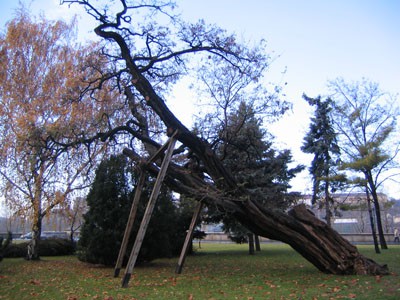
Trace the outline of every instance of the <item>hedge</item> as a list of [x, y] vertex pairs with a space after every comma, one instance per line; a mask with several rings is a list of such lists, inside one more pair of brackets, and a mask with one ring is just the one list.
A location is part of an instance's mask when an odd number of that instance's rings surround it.
[[[75, 249], [75, 245], [68, 240], [64, 239], [46, 239], [40, 241], [39, 246], [39, 256], [55, 256], [70, 255], [74, 253]], [[30, 242], [22, 242], [24, 243], [13, 244], [15, 243], [10, 244], [4, 252], [4, 258], [26, 257], [27, 253], [27, 247]]]

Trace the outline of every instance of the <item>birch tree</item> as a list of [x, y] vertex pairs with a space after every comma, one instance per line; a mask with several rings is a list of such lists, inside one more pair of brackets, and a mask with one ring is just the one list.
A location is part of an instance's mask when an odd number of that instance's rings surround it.
[[[102, 61], [98, 45], [94, 44], [83, 46], [76, 43], [76, 22], [51, 21], [41, 18], [35, 20], [21, 7], [14, 19], [7, 23], [7, 32], [0, 36], [0, 173], [1, 189], [8, 207], [16, 214], [31, 218], [33, 235], [32, 244], [32, 259], [39, 259], [38, 244], [41, 234], [42, 220], [53, 208], [66, 202], [72, 194], [87, 185], [84, 176], [97, 155], [105, 149], [106, 145], [95, 142], [86, 147], [71, 147], [68, 152], [60, 145], [67, 141], [84, 138], [94, 128], [107, 128], [107, 121], [105, 117], [115, 111], [116, 105], [107, 105], [115, 93], [104, 85], [103, 90], [90, 89], [91, 84], [100, 75], [97, 70], [106, 71], [106, 60]], [[90, 96], [83, 96], [84, 90], [90, 91]]]

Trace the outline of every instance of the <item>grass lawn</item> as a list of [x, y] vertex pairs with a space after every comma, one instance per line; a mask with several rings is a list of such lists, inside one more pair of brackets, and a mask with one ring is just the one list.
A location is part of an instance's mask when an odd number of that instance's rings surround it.
[[212, 244], [204, 243], [195, 255], [188, 257], [182, 274], [178, 275], [174, 274], [177, 258], [156, 260], [144, 266], [136, 266], [128, 288], [120, 288], [121, 278], [113, 278], [113, 269], [81, 263], [74, 256], [52, 257], [43, 257], [41, 261], [31, 262], [20, 259], [5, 259], [0, 264], [0, 299], [109, 299], [248, 299], [400, 299], [400, 246], [392, 246], [379, 255], [375, 254], [372, 246], [359, 246], [361, 252], [380, 263], [389, 265], [392, 275], [388, 276], [336, 276], [323, 274], [305, 260], [288, 246], [280, 244], [262, 244], [262, 251], [253, 256], [247, 255], [247, 245], [227, 244]]

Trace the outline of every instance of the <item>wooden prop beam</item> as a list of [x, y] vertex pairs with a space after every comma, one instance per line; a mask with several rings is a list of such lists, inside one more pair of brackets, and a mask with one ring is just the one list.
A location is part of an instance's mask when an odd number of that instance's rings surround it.
[[189, 248], [192, 241], [193, 233], [200, 215], [201, 210], [203, 205], [202, 201], [199, 201], [195, 209], [191, 222], [189, 229], [187, 233], [183, 247], [181, 253], [175, 272], [175, 273], [180, 274], [181, 274], [183, 267]]
[[135, 219], [138, 206], [141, 196], [146, 177], [145, 171], [141, 168], [139, 181], [136, 188], [133, 202], [131, 208], [129, 217], [124, 234], [123, 240], [120, 249], [117, 261], [114, 272], [114, 277], [118, 277], [121, 269], [129, 240], [129, 239]]
[[168, 146], [163, 160], [153, 189], [142, 220], [139, 230], [137, 234], [133, 248], [131, 252], [130, 256], [125, 272], [122, 282], [122, 287], [127, 287], [135, 264], [147, 229], [148, 225], [156, 203], [156, 201], [160, 191], [162, 183], [165, 177], [167, 169], [172, 157], [173, 152], [176, 142], [175, 133], [167, 142]]

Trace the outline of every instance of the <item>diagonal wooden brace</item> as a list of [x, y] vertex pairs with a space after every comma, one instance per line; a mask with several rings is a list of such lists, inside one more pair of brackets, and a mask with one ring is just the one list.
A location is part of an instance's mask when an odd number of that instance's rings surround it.
[[191, 222], [189, 229], [187, 233], [186, 237], [181, 253], [175, 272], [175, 273], [180, 274], [181, 274], [184, 263], [189, 249], [189, 247], [193, 237], [193, 233], [196, 226], [197, 221], [198, 221], [203, 204], [203, 202], [199, 201], [195, 209]]
[[165, 177], [167, 169], [172, 157], [173, 152], [176, 142], [175, 134], [166, 142], [169, 143], [163, 160], [153, 189], [148, 203], [138, 232], [130, 256], [125, 272], [125, 274], [122, 280], [122, 287], [127, 287], [135, 264], [147, 229], [150, 219], [156, 203], [156, 201], [160, 191], [162, 183]]
[[134, 198], [131, 208], [129, 217], [124, 234], [123, 240], [120, 249], [117, 261], [114, 272], [114, 277], [118, 277], [121, 269], [129, 240], [129, 236], [130, 236], [135, 219], [138, 206], [141, 196], [146, 177], [145, 171], [141, 168], [139, 181], [136, 187]]

